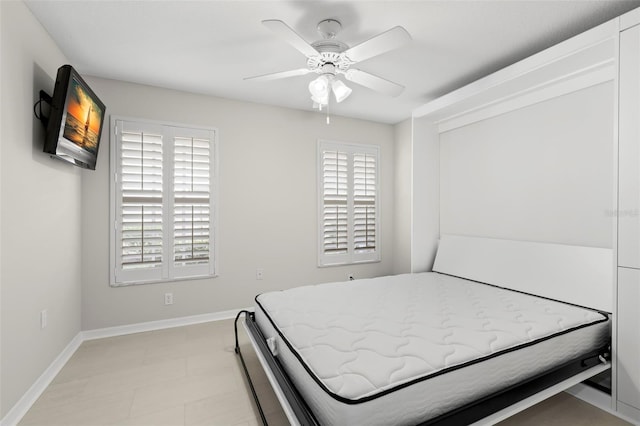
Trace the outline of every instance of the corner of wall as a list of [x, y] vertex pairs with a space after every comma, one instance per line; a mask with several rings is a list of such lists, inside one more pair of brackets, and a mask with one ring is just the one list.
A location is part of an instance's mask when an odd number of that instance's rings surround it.
[[440, 160], [439, 143], [439, 136], [436, 126], [427, 118], [414, 118], [412, 122], [411, 161], [412, 178], [411, 183], [411, 272], [418, 272], [430, 271], [434, 262], [440, 230], [440, 191], [439, 164]]
[[[0, 2], [0, 82], [2, 93], [0, 108], [11, 113], [0, 115], [1, 144], [0, 167], [0, 204], [3, 208], [0, 218], [0, 247], [13, 249], [0, 251], [1, 288], [0, 351], [0, 418], [5, 417], [25, 396], [36, 381], [80, 331], [80, 270], [81, 266], [80, 227], [75, 225], [80, 222], [80, 170], [49, 158], [42, 151], [44, 130], [33, 114], [33, 105], [40, 89], [52, 91], [57, 68], [68, 61], [23, 1]], [[46, 310], [49, 321], [45, 328], [40, 323], [41, 313]], [[16, 176], [20, 176], [19, 185], [13, 184]]]
[[411, 268], [411, 169], [412, 119], [410, 118], [394, 125], [395, 166], [394, 193], [394, 201], [395, 217], [394, 224], [393, 273], [397, 274], [410, 272]]

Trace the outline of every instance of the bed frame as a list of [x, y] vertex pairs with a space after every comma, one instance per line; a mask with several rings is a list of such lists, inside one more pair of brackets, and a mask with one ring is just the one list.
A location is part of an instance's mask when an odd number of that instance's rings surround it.
[[611, 249], [543, 243], [448, 235], [444, 235], [440, 240], [433, 271], [494, 285], [611, 313], [613, 309], [613, 255]]
[[[612, 312], [612, 255], [610, 249], [595, 248], [458, 236], [442, 236], [433, 271], [533, 294], [581, 306], [595, 308], [605, 312]], [[610, 347], [608, 346], [566, 363], [542, 374], [430, 420], [420, 425], [494, 424], [515, 414], [610, 368]], [[244, 314], [243, 325], [259, 360], [291, 425], [318, 425], [317, 421], [279, 362], [272, 354], [261, 331], [255, 322], [253, 312], [241, 311], [235, 321], [236, 344], [235, 351], [239, 356], [254, 399], [264, 425], [268, 424], [243, 357], [238, 341], [238, 323]]]

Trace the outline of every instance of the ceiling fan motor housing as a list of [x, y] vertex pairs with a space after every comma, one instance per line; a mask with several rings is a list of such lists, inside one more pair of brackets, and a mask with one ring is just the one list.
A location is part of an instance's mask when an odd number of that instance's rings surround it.
[[318, 73], [322, 72], [322, 67], [326, 64], [332, 64], [335, 68], [337, 72], [345, 71], [354, 63], [341, 53], [345, 51], [350, 47], [343, 42], [333, 39], [326, 39], [315, 42], [311, 44], [319, 53], [319, 55], [308, 58], [307, 65], [311, 70]]

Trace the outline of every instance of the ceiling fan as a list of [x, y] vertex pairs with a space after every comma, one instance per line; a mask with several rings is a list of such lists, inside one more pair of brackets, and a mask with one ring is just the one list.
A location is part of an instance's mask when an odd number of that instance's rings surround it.
[[325, 19], [317, 24], [317, 30], [323, 39], [308, 44], [304, 39], [285, 23], [280, 20], [265, 20], [261, 22], [264, 25], [307, 57], [307, 67], [298, 69], [244, 78], [247, 80], [265, 81], [304, 75], [312, 73], [320, 74], [317, 78], [310, 82], [309, 89], [314, 106], [320, 109], [328, 104], [331, 91], [337, 102], [341, 102], [351, 94], [352, 90], [342, 81], [337, 76], [343, 74], [345, 79], [389, 96], [397, 96], [404, 90], [404, 86], [364, 71], [350, 67], [355, 64], [381, 54], [400, 47], [411, 40], [409, 33], [401, 26], [394, 27], [355, 46], [351, 47], [335, 38], [342, 26], [338, 20], [332, 19]]

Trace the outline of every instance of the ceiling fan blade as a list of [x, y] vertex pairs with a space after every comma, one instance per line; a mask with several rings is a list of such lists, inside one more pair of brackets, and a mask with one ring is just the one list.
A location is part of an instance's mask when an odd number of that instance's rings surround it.
[[319, 55], [318, 51], [308, 43], [304, 39], [285, 23], [280, 20], [265, 20], [261, 23], [283, 39], [307, 57], [314, 57]]
[[349, 49], [344, 52], [345, 56], [354, 62], [359, 62], [400, 47], [412, 40], [410, 35], [402, 26], [396, 26]]
[[399, 95], [404, 90], [404, 86], [374, 75], [367, 72], [356, 69], [349, 69], [345, 74], [345, 78], [348, 80], [386, 95], [394, 97]]
[[312, 72], [312, 71], [306, 68], [301, 68], [303, 69], [299, 69], [287, 71], [272, 73], [261, 75], [249, 77], [245, 77], [244, 80], [264, 81], [268, 81], [278, 79], [305, 75]]

